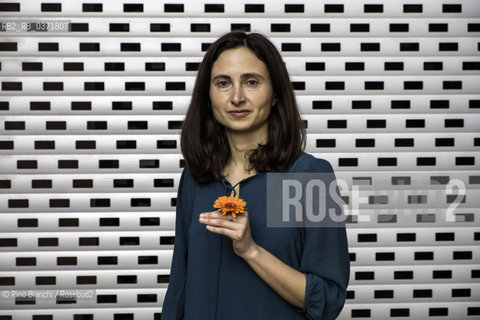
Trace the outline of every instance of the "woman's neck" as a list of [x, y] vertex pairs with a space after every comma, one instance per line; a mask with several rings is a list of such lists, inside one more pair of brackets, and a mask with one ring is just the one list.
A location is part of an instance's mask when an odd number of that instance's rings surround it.
[[256, 173], [249, 171], [250, 166], [249, 159], [247, 153], [252, 150], [258, 148], [258, 145], [266, 143], [267, 133], [266, 129], [260, 132], [250, 133], [245, 133], [227, 132], [227, 137], [229, 142], [230, 148], [230, 159], [225, 169], [225, 175], [229, 176], [233, 174], [238, 175], [242, 172], [246, 176]]

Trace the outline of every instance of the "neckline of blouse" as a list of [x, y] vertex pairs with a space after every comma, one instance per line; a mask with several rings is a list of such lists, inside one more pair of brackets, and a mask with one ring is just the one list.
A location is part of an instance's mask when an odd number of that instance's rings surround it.
[[237, 191], [236, 193], [235, 187], [241, 184], [243, 184], [254, 178], [259, 176], [265, 172], [260, 172], [253, 175], [247, 177], [241, 180], [234, 185], [232, 187], [232, 185], [225, 176], [222, 176], [221, 182], [224, 187], [227, 188], [228, 191], [233, 191], [234, 196], [237, 196]]

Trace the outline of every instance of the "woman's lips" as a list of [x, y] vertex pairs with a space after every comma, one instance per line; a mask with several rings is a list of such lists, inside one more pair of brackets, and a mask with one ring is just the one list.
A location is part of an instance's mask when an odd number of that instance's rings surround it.
[[239, 118], [241, 118], [246, 116], [251, 112], [248, 110], [232, 110], [227, 112], [234, 117]]

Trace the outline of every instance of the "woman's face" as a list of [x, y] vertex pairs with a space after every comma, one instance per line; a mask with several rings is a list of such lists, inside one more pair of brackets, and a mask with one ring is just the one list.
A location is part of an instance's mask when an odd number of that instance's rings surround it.
[[211, 80], [209, 94], [215, 119], [221, 124], [230, 132], [266, 135], [268, 124], [268, 119], [272, 106], [275, 102], [273, 96], [273, 90], [267, 67], [250, 49], [243, 47], [240, 47], [223, 51], [213, 65], [211, 73]]

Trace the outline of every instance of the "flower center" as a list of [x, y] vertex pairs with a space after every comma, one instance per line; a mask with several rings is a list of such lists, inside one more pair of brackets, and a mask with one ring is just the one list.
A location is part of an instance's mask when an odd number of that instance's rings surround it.
[[227, 203], [223, 206], [227, 209], [232, 210], [236, 208], [236, 204], [232, 203]]

